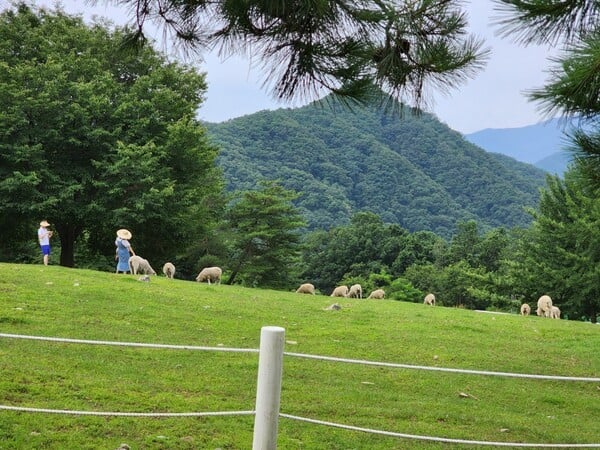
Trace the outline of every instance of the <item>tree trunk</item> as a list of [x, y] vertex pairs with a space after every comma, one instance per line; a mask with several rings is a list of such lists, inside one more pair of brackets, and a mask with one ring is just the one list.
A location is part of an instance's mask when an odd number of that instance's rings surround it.
[[233, 284], [238, 272], [237, 270], [236, 270], [232, 272], [226, 284], [228, 285], [232, 285]]
[[241, 268], [243, 264], [243, 260], [241, 260], [241, 262], [240, 260], [234, 269], [233, 269], [231, 274], [226, 284], [229, 285], [233, 285], [234, 282], [237, 275], [241, 269]]
[[66, 267], [74, 267], [74, 243], [80, 232], [79, 228], [71, 225], [56, 224], [56, 229], [58, 232], [61, 245], [60, 265]]

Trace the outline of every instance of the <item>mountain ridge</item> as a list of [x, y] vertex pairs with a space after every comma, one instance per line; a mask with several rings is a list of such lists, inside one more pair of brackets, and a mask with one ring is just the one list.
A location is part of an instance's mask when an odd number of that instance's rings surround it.
[[296, 204], [307, 218], [309, 229], [324, 229], [348, 223], [352, 215], [359, 211], [370, 211], [379, 215], [385, 222], [398, 224], [411, 231], [428, 230], [447, 237], [451, 235], [458, 221], [477, 220], [483, 229], [501, 226], [526, 226], [531, 220], [524, 208], [535, 206], [539, 197], [539, 189], [545, 182], [545, 172], [505, 156], [487, 152], [465, 140], [461, 134], [451, 129], [429, 114], [394, 114], [377, 105], [355, 108], [351, 111], [336, 102], [316, 102], [299, 108], [283, 108], [273, 111], [263, 111], [217, 124], [206, 124], [210, 137], [222, 149], [218, 159], [230, 190], [245, 190], [255, 188], [259, 179], [278, 179], [285, 187], [302, 193]]

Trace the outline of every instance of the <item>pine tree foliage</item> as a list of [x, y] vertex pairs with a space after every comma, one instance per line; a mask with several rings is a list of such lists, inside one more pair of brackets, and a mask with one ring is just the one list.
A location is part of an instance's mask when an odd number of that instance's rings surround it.
[[520, 262], [514, 267], [515, 277], [529, 280], [528, 292], [535, 292], [536, 298], [543, 294], [550, 294], [554, 301], [569, 318], [579, 319], [583, 318], [595, 322], [600, 311], [600, 206], [598, 192], [591, 190], [582, 178], [580, 172], [575, 168], [565, 174], [565, 180], [549, 175], [547, 188], [543, 190], [539, 209], [532, 212], [535, 219], [532, 227], [522, 241], [522, 248], [516, 260]]
[[405, 96], [419, 106], [423, 101], [427, 87], [444, 90], [456, 87], [482, 68], [488, 53], [482, 41], [467, 33], [467, 20], [460, 1], [450, 0], [368, 0], [359, 2], [346, 0], [152, 0], [113, 0], [129, 7], [133, 12], [130, 42], [139, 42], [145, 39], [145, 29], [149, 21], [164, 27], [165, 33], [188, 50], [203, 50], [217, 47], [223, 55], [240, 54], [254, 56], [265, 73], [265, 83], [277, 98], [288, 100], [297, 97], [319, 97], [328, 92], [358, 100], [369, 93], [371, 85], [375, 85], [398, 98]]
[[575, 41], [595, 30], [600, 24], [600, 4], [595, 0], [496, 0], [498, 15], [497, 21], [500, 25], [503, 35], [528, 44], [532, 43], [543, 44], [559, 44], [563, 39], [569, 42]]
[[554, 64], [547, 85], [530, 91], [530, 98], [539, 103], [544, 111], [550, 116], [561, 114], [568, 118], [577, 118], [581, 120], [581, 128], [570, 135], [573, 146], [572, 151], [585, 167], [583, 171], [589, 181], [596, 187], [600, 185], [600, 3], [596, 0], [572, 0], [568, 1], [548, 0], [496, 0], [500, 14], [498, 22], [504, 35], [525, 43], [563, 44], [564, 48], [563, 55], [552, 60]]
[[282, 188], [277, 182], [263, 182], [258, 189], [245, 191], [237, 196], [227, 210], [226, 219], [231, 233], [229, 242], [230, 254], [227, 265], [230, 269], [228, 284], [238, 282], [250, 286], [286, 287], [293, 282], [294, 265], [300, 254], [300, 230], [305, 224], [299, 212], [291, 202], [296, 196], [295, 192]]

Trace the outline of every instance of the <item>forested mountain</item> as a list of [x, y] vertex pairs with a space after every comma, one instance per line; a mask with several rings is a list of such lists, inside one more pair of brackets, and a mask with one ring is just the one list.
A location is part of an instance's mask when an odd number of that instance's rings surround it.
[[487, 227], [527, 225], [531, 218], [524, 210], [524, 206], [536, 206], [538, 199], [538, 190], [545, 182], [545, 172], [502, 155], [488, 153], [472, 144], [429, 114], [414, 115], [407, 111], [400, 115], [380, 106], [348, 108], [333, 101], [315, 103], [299, 108], [260, 112], [217, 124], [207, 124], [211, 139], [222, 148], [218, 160], [231, 191], [253, 189], [262, 178], [280, 180], [283, 186], [301, 193], [296, 203], [302, 211], [311, 229], [328, 228], [334, 225], [346, 224], [354, 213], [367, 210], [378, 214], [385, 222], [398, 224], [410, 231], [428, 230], [447, 237], [453, 233], [457, 221], [476, 219], [483, 229]]

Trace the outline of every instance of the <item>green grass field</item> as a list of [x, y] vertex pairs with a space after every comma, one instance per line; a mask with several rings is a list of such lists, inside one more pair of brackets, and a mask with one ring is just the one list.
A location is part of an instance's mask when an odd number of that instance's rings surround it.
[[[353, 300], [223, 285], [210, 285], [152, 276], [150, 283], [140, 282], [135, 276], [39, 265], [0, 264], [0, 333], [104, 341], [258, 349], [261, 327], [271, 325], [286, 328], [285, 352], [414, 365], [574, 377], [600, 377], [600, 326], [588, 323], [487, 313], [386, 300]], [[463, 440], [550, 444], [600, 444], [600, 382], [525, 379], [352, 364], [285, 355], [280, 409], [282, 414], [392, 432]], [[48, 409], [104, 412], [167, 413], [249, 411], [254, 409], [259, 354], [76, 344], [0, 337], [0, 405]], [[109, 417], [0, 410], [0, 449], [115, 449], [125, 442], [132, 449], [251, 449], [254, 420], [252, 415], [204, 417]], [[278, 449], [333, 449], [478, 448], [483, 446], [429, 442], [341, 429], [282, 417], [279, 422]], [[336, 300], [343, 309], [325, 310]]]

